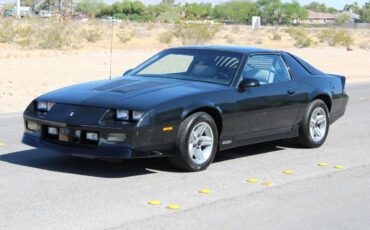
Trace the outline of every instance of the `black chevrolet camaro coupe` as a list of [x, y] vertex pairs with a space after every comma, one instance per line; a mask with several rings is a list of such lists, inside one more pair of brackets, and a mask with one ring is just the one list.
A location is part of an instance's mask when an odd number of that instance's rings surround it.
[[23, 143], [40, 148], [45, 148], [65, 154], [83, 157], [106, 159], [121, 159], [151, 157], [169, 157], [174, 165], [188, 171], [199, 171], [207, 168], [213, 160], [217, 151], [254, 143], [289, 138], [294, 138], [305, 147], [312, 148], [322, 146], [328, 134], [329, 125], [344, 114], [348, 100], [345, 90], [345, 77], [323, 73], [303, 60], [287, 52], [253, 48], [221, 46], [197, 46], [166, 49], [123, 75], [112, 80], [102, 80], [66, 87], [43, 95], [35, 99], [24, 112], [25, 132], [23, 138]]

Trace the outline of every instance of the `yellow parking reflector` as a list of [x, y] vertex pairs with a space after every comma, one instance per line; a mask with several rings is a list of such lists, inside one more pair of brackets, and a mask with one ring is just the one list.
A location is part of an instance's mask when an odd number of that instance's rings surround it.
[[324, 162], [320, 162], [319, 161], [318, 166], [324, 166], [322, 167], [327, 166], [328, 166], [328, 163]]
[[180, 206], [177, 204], [169, 204], [167, 207], [167, 209], [176, 210], [176, 209], [180, 209]]
[[293, 174], [296, 173], [292, 170], [284, 170], [283, 173], [286, 174]]
[[208, 189], [203, 189], [199, 190], [199, 193], [205, 194], [209, 194], [213, 192], [212, 191]]
[[248, 181], [246, 182], [253, 183], [258, 183], [258, 179], [254, 178], [250, 178], [246, 180]]
[[171, 126], [169, 127], [165, 127], [164, 126], [163, 131], [167, 132], [165, 131], [172, 131], [173, 129], [173, 127]]
[[0, 142], [0, 146], [5, 146], [5, 144]]
[[161, 201], [157, 200], [151, 200], [147, 203], [150, 205], [161, 205]]
[[270, 186], [273, 184], [269, 181], [264, 181], [263, 180], [262, 185], [266, 186]]
[[342, 165], [335, 165], [334, 168], [339, 169], [343, 169], [345, 167]]

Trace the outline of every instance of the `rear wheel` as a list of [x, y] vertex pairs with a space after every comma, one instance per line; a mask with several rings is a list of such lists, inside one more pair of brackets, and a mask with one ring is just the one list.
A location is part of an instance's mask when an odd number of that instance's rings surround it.
[[329, 112], [327, 107], [324, 101], [318, 99], [311, 102], [308, 106], [304, 115], [302, 123], [300, 127], [300, 134], [298, 139], [301, 144], [305, 147], [312, 148], [320, 147], [326, 140], [329, 129]]
[[218, 141], [218, 136], [217, 127], [214, 121], [210, 115], [206, 113], [202, 112], [198, 112], [193, 114], [184, 120], [181, 124], [179, 128], [177, 140], [176, 142], [177, 152], [171, 159], [172, 164], [177, 167], [183, 169], [187, 171], [198, 171], [206, 169], [212, 162], [214, 158], [217, 151]]

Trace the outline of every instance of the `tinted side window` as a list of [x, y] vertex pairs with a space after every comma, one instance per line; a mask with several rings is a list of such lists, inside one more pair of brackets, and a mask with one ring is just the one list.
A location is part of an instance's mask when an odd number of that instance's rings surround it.
[[279, 55], [254, 55], [249, 57], [245, 66], [242, 74], [243, 78], [252, 78], [258, 80], [262, 84], [268, 84], [277, 83], [289, 80], [291, 80], [291, 78], [284, 62]]

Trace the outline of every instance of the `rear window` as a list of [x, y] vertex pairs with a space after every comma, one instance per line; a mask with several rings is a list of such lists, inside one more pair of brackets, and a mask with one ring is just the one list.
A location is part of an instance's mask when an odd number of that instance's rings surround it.
[[310, 73], [313, 75], [322, 75], [325, 74], [321, 71], [317, 69], [302, 59], [294, 55], [290, 54], [290, 56], [291, 56], [299, 63]]

